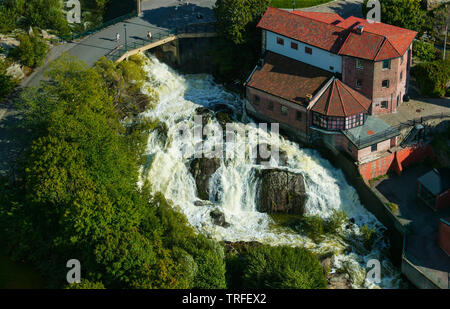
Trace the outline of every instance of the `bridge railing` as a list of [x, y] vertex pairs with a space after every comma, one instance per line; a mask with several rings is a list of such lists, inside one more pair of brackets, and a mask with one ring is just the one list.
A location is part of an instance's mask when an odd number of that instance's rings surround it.
[[195, 33], [215, 33], [216, 29], [215, 23], [210, 23], [206, 23], [188, 24], [182, 27], [179, 27], [168, 30], [164, 30], [154, 33], [152, 31], [152, 35], [151, 39], [146, 38], [142, 38], [126, 44], [121, 46], [113, 51], [107, 55], [107, 58], [115, 62], [127, 52], [162, 40], [170, 36], [175, 35]]

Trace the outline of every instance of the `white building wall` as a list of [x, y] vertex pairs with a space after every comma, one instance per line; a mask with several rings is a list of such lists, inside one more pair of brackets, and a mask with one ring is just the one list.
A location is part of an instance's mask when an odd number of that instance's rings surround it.
[[[307, 44], [289, 38], [269, 31], [264, 30], [266, 33], [266, 49], [268, 50], [291, 58], [334, 73], [342, 73], [342, 57], [338, 55], [329, 52]], [[281, 37], [284, 41], [284, 45], [277, 44], [277, 37]], [[312, 54], [305, 53], [305, 46], [312, 48]], [[298, 50], [291, 48], [291, 42], [294, 42], [298, 44]]]

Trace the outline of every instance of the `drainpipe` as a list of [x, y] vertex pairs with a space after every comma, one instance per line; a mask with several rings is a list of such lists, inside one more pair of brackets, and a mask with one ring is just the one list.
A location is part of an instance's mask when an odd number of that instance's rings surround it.
[[141, 14], [141, 0], [137, 0], [137, 15], [140, 16]]

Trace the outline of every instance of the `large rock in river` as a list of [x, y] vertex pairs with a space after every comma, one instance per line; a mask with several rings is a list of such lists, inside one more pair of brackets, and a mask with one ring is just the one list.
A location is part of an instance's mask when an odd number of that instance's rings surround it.
[[198, 196], [200, 199], [207, 200], [209, 199], [209, 183], [210, 177], [220, 166], [220, 159], [216, 158], [207, 158], [203, 157], [201, 158], [195, 158], [191, 163], [190, 167], [190, 171], [194, 178], [196, 183]]
[[307, 198], [305, 190], [305, 184], [303, 176], [301, 174], [295, 173], [280, 169], [264, 169], [256, 171], [256, 175], [260, 178], [259, 198], [257, 202], [258, 211], [269, 213], [278, 213], [303, 214], [305, 210], [305, 205]]

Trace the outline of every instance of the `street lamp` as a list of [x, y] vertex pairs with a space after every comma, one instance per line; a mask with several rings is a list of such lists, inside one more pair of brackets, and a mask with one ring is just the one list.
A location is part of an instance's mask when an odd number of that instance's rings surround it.
[[293, 4], [292, 2], [293, 6], [293, 12], [295, 9], [295, 4], [296, 4], [295, 0], [293, 0]]
[[127, 32], [126, 23], [124, 23], [124, 27], [125, 37], [125, 48], [127, 52]]

